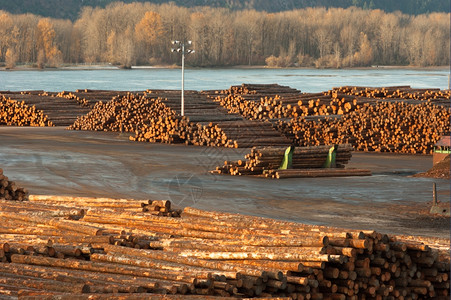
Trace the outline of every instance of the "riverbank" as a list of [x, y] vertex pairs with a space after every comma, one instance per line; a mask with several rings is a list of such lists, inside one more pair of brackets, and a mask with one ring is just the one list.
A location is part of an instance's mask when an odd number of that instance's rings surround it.
[[[338, 68], [325, 68], [303, 67], [287, 67], [283, 68], [279, 67], [271, 67], [264, 65], [256, 65], [252, 66], [246, 65], [206, 67], [208, 68], [198, 67], [191, 67], [187, 64], [186, 68], [196, 69], [200, 70], [205, 69], [269, 69], [279, 70], [281, 69], [290, 70], [364, 70], [385, 69], [390, 70], [394, 69], [411, 70], [450, 70], [451, 66], [429, 66], [425, 67], [421, 66], [394, 66], [374, 65], [366, 67]], [[34, 70], [38, 71], [53, 70], [119, 70], [124, 68], [120, 66], [107, 63], [100, 63], [96, 64], [63, 64], [58, 67], [47, 67], [42, 69], [30, 64], [18, 65], [10, 70], [4, 66], [0, 65], [0, 71], [22, 71], [24, 70], [29, 71]], [[137, 69], [176, 69], [181, 68], [181, 66], [172, 64], [174, 65], [141, 65], [131, 66], [130, 70]]]

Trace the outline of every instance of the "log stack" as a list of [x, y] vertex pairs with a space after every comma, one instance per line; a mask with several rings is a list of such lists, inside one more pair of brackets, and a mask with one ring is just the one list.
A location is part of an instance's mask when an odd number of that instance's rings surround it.
[[[244, 118], [239, 114], [228, 111], [216, 102], [210, 100], [219, 92], [215, 91], [185, 91], [185, 114], [189, 119], [199, 130], [190, 135], [189, 144], [215, 146], [222, 146], [236, 148], [248, 148], [261, 145], [271, 146], [282, 145], [288, 145], [291, 143], [268, 122], [252, 121]], [[153, 96], [157, 96], [165, 99], [164, 103], [172, 109], [175, 113], [180, 113], [180, 93], [176, 91], [158, 90], [146, 91]]]
[[214, 95], [214, 99], [231, 112], [240, 114], [251, 120], [262, 119], [277, 119], [313, 116], [344, 115], [351, 112], [367, 102], [375, 106], [378, 100], [393, 102], [403, 102], [411, 104], [418, 104], [422, 101], [429, 100], [438, 105], [449, 107], [450, 92], [438, 89], [414, 89], [409, 86], [367, 87], [346, 86], [334, 88], [328, 91], [317, 93], [305, 93], [288, 87], [275, 84], [243, 84], [239, 86], [233, 86]]
[[120, 91], [102, 90], [82, 89], [78, 89], [74, 92], [68, 91], [64, 91], [57, 93], [53, 93], [55, 97], [59, 97], [74, 100], [82, 106], [87, 106], [85, 107], [93, 108], [96, 103], [100, 101], [106, 102], [109, 101], [115, 97], [123, 97], [130, 93], [129, 91]]
[[142, 141], [183, 142], [183, 134], [180, 128], [187, 126], [188, 122], [186, 118], [177, 118], [174, 112], [167, 107], [162, 101], [162, 99], [148, 99], [147, 97], [136, 94], [129, 93], [124, 96], [115, 96], [111, 100], [106, 102], [100, 101], [96, 103], [91, 111], [86, 115], [78, 118], [76, 122], [67, 128], [73, 130], [82, 130], [128, 132], [135, 132], [136, 136], [131, 138], [133, 140]]
[[67, 129], [74, 130], [82, 130], [134, 132], [136, 136], [131, 136], [129, 140], [144, 142], [181, 143], [198, 145], [221, 146], [229, 147], [233, 145], [233, 141], [229, 140], [221, 130], [211, 125], [206, 126], [190, 122], [189, 118], [180, 116], [166, 104], [166, 99], [156, 98], [150, 98], [146, 92], [142, 95], [129, 93], [125, 96], [114, 97], [112, 100], [105, 103], [101, 101], [97, 102], [92, 111], [85, 116], [78, 118], [76, 122]]
[[445, 102], [450, 100], [451, 94], [451, 90], [443, 90], [431, 88], [425, 89], [415, 89], [408, 86], [375, 87], [344, 86], [341, 87], [333, 88], [333, 91], [349, 95], [351, 95], [371, 98], [388, 99], [405, 99], [422, 100], [443, 101]]
[[[267, 85], [245, 85], [233, 86], [228, 90], [221, 91], [220, 95], [215, 95], [215, 100], [225, 107], [231, 112], [238, 113], [251, 120], [257, 119], [270, 120], [287, 137], [299, 146], [307, 146], [329, 144], [351, 143], [359, 151], [368, 151], [431, 154], [434, 144], [441, 134], [448, 134], [450, 130], [449, 119], [449, 106], [450, 92], [437, 89], [414, 89], [409, 86], [377, 87], [352, 87], [348, 86], [336, 88], [322, 93], [302, 93], [298, 91], [290, 91], [281, 86]], [[290, 122], [285, 119], [292, 118]]]
[[6, 98], [4, 95], [0, 95], [0, 125], [15, 126], [53, 126], [53, 124], [43, 112], [44, 111], [39, 110], [34, 106], [29, 106], [23, 101], [17, 101], [10, 98]]
[[213, 99], [229, 110], [229, 112], [241, 114], [246, 118], [252, 120], [257, 120], [293, 118], [306, 116], [342, 115], [350, 112], [356, 108], [359, 101], [358, 97], [332, 91], [316, 93], [301, 93], [301, 91], [275, 84], [267, 85], [243, 84], [240, 86], [232, 86], [230, 89], [221, 91], [219, 95], [215, 94]]
[[98, 101], [87, 115], [79, 117], [68, 129], [75, 130], [111, 131], [118, 131], [131, 132], [135, 130], [146, 121], [149, 121], [161, 115], [163, 117], [174, 115], [161, 103], [161, 99], [149, 99], [130, 93], [125, 96], [114, 97], [110, 100], [106, 102]]
[[268, 119], [281, 118], [291, 116], [292, 109], [297, 110], [292, 104], [297, 104], [301, 91], [289, 87], [276, 84], [243, 84], [239, 86], [232, 86], [227, 90], [223, 90], [218, 93], [209, 96], [213, 98], [217, 102], [224, 107], [231, 113], [239, 114], [250, 120]]
[[[89, 107], [84, 107], [72, 100], [60, 97], [56, 97], [56, 93], [53, 93], [41, 91], [36, 91], [16, 92], [4, 91], [0, 93], [0, 97], [17, 101], [19, 103], [23, 102], [22, 107], [26, 104], [28, 110], [32, 110], [31, 118], [38, 124], [33, 126], [48, 126], [49, 122], [56, 126], [68, 126], [74, 122], [78, 116], [85, 114], [89, 111]], [[10, 117], [19, 120], [24, 117], [19, 112], [25, 108], [20, 108], [15, 110], [10, 110]], [[26, 122], [17, 126], [31, 126]]]
[[154, 296], [187, 300], [197, 295], [195, 299], [255, 297], [285, 297], [282, 299], [398, 299], [431, 297], [437, 299], [449, 299], [449, 239], [445, 240], [403, 236], [392, 236], [373, 231], [362, 231], [296, 223], [236, 214], [204, 211], [186, 207], [180, 219], [150, 215], [140, 211], [142, 200], [122, 200], [49, 196], [30, 196], [30, 201], [21, 203], [2, 201], [0, 244], [0, 294], [27, 299], [56, 296], [60, 299], [78, 298], [104, 299], [121, 296], [125, 299], [134, 299]]
[[17, 185], [14, 181], [10, 181], [8, 177], [3, 174], [3, 170], [4, 169], [0, 168], [0, 199], [19, 201], [26, 201], [28, 198], [28, 190], [24, 188], [17, 186]]
[[305, 118], [292, 119], [290, 123], [279, 122], [279, 129], [287, 135], [294, 135], [295, 144], [299, 146], [347, 143], [352, 144], [357, 151], [391, 152], [415, 154], [431, 154], [433, 150], [433, 145], [439, 140], [441, 136], [450, 134], [450, 109], [425, 101], [418, 104], [410, 104], [402, 102], [392, 102], [382, 101], [375, 104], [366, 103], [354, 111], [340, 118], [320, 118], [312, 121]]
[[250, 153], [245, 155], [245, 160], [233, 161], [225, 161], [223, 166], [217, 168], [210, 173], [217, 174], [242, 175], [249, 175], [260, 176], [279, 179], [284, 178], [323, 177], [346, 176], [366, 176], [371, 175], [371, 171], [356, 169], [343, 169], [351, 158], [353, 149], [351, 145], [347, 144], [337, 145], [335, 164], [332, 168], [325, 168], [324, 165], [327, 159], [331, 146], [316, 146], [295, 148], [292, 155], [292, 165], [289, 169], [283, 170], [278, 170], [282, 163], [285, 151], [288, 147], [253, 147]]
[[[148, 142], [183, 143], [190, 145], [226, 147], [236, 148], [241, 147], [250, 147], [256, 145], [288, 145], [289, 141], [284, 137], [268, 122], [255, 122], [246, 120], [239, 116], [230, 115], [218, 105], [210, 102], [206, 97], [199, 97], [198, 93], [192, 93], [192, 100], [198, 102], [190, 102], [183, 117], [176, 112], [179, 104], [179, 99], [173, 92], [160, 90], [158, 91], [147, 91], [141, 95], [129, 93], [128, 95], [116, 97], [105, 103], [101, 101], [96, 104], [91, 112], [85, 116], [79, 118], [69, 129], [78, 130], [117, 131], [134, 132], [136, 136], [129, 138], [134, 141]], [[209, 102], [204, 107], [204, 102]]]

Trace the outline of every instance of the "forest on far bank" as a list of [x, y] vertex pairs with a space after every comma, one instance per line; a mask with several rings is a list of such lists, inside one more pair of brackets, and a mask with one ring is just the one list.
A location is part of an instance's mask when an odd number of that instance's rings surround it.
[[[148, 2], [156, 4], [160, 4], [172, 2], [176, 5], [185, 7], [206, 6], [217, 8], [226, 8], [234, 10], [253, 9], [258, 11], [277, 12], [301, 9], [309, 7], [346, 8], [353, 6], [365, 9], [380, 9], [386, 12], [392, 12], [399, 11], [406, 14], [415, 15], [437, 12], [449, 12], [450, 6], [449, 0], [340, 0], [122, 0], [121, 2], [127, 3], [140, 2]], [[84, 6], [99, 7], [104, 8], [117, 0], [18, 0], [14, 1], [8, 0], [0, 0], [0, 9], [15, 14], [21, 14], [30, 13], [46, 17], [76, 20]]]
[[171, 52], [171, 40], [191, 40], [195, 52], [186, 57], [186, 63], [191, 66], [204, 67], [246, 65], [266, 65], [272, 67], [303, 67], [334, 68], [382, 65], [438, 66], [450, 64], [450, 13], [434, 13], [418, 15], [409, 15], [398, 12], [391, 13], [354, 7], [346, 8], [309, 8], [273, 13], [250, 10], [233, 10], [225, 8], [198, 7], [190, 8], [169, 4], [133, 3], [127, 4], [116, 2], [104, 8], [84, 7], [77, 20], [53, 19], [27, 14], [14, 15], [0, 10], [0, 63], [11, 69], [18, 64], [30, 64], [40, 67], [82, 63], [108, 63], [125, 66], [138, 65], [169, 65], [181, 63], [179, 54]]

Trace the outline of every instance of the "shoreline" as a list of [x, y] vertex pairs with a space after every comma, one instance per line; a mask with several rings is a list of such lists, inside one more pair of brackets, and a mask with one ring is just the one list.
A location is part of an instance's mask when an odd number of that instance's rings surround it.
[[[375, 65], [368, 67], [338, 68], [325, 68], [303, 67], [288, 67], [284, 68], [270, 67], [262, 65], [249, 66], [247, 65], [239, 65], [237, 66], [227, 66], [205, 67], [185, 67], [188, 69], [234, 69], [242, 70], [249, 69], [256, 69], [285, 70], [340, 70], [375, 70], [379, 69], [388, 70], [394, 69], [409, 70], [450, 70], [451, 75], [451, 66], [430, 66], [426, 67], [416, 66], [383, 66]], [[132, 70], [155, 69], [181, 69], [181, 66], [175, 65], [164, 65], [148, 66], [142, 65], [136, 66], [132, 66], [131, 69], [126, 69], [121, 67], [108, 64], [92, 64], [87, 65], [83, 64], [76, 64], [72, 65], [64, 65], [60, 67], [50, 67], [41, 69], [28, 65], [21, 65], [9, 70], [5, 67], [0, 67], [0, 71], [53, 71], [76, 70]]]

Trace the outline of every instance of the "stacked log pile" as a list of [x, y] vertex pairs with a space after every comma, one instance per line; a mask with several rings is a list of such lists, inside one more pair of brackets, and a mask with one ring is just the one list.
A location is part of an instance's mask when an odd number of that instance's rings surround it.
[[344, 115], [353, 111], [366, 103], [375, 105], [378, 100], [393, 102], [403, 102], [411, 104], [419, 104], [419, 100], [431, 100], [434, 104], [449, 107], [450, 92], [437, 89], [414, 89], [409, 86], [398, 86], [373, 88], [367, 87], [354, 87], [346, 86], [319, 93], [301, 93], [301, 91], [292, 89], [288, 87], [275, 84], [243, 84], [239, 86], [235, 86], [214, 95], [214, 99], [231, 112], [240, 114], [251, 120], [262, 119], [277, 119], [313, 116]]
[[343, 115], [356, 109], [360, 99], [333, 90], [319, 93], [301, 93], [301, 91], [275, 84], [267, 85], [243, 84], [240, 86], [232, 86], [230, 89], [221, 91], [219, 95], [215, 94], [214, 99], [231, 112], [240, 114], [251, 120], [264, 119], [274, 119], [293, 118], [306, 116]]
[[0, 247], [0, 280], [0, 294], [31, 299], [53, 295], [61, 299], [81, 297], [95, 299], [104, 299], [121, 295], [123, 299], [134, 299], [165, 294], [167, 298], [176, 297], [187, 299], [192, 295], [200, 295], [203, 300], [211, 296], [228, 298], [257, 297], [285, 297], [289, 299], [361, 299], [365, 298], [388, 299], [425, 298], [446, 299], [449, 295], [449, 257], [441, 255], [449, 250], [449, 240], [434, 240], [430, 247], [419, 236], [415, 239], [398, 238], [373, 231], [359, 231], [281, 221], [271, 219], [216, 212], [209, 212], [187, 207], [180, 218], [161, 217], [139, 212], [142, 201], [63, 197], [32, 196], [21, 207], [10, 201], [2, 201]]
[[80, 118], [68, 129], [75, 130], [115, 131], [134, 132], [136, 136], [131, 136], [129, 140], [147, 142], [180, 143], [199, 145], [220, 146], [233, 146], [233, 141], [229, 140], [221, 130], [211, 125], [204, 125], [193, 123], [186, 117], [181, 117], [167, 105], [165, 99], [157, 98], [150, 98], [148, 93], [143, 93], [143, 95], [129, 93], [125, 96], [114, 97], [112, 100], [105, 103], [101, 101], [97, 102], [91, 112]]
[[446, 104], [449, 100], [451, 96], [451, 90], [443, 90], [431, 88], [425, 89], [415, 89], [408, 86], [377, 87], [369, 87], [347, 86], [337, 87], [332, 90], [343, 94], [370, 98], [389, 99], [402, 99], [425, 100], [431, 100], [437, 102], [442, 102]]
[[0, 92], [0, 96], [3, 100], [0, 102], [4, 103], [6, 99], [11, 99], [23, 104], [15, 104], [14, 109], [9, 108], [9, 118], [13, 118], [17, 121], [9, 125], [24, 126], [30, 126], [28, 121], [19, 121], [22, 119], [28, 120], [26, 118], [34, 120], [35, 126], [51, 126], [49, 122], [56, 126], [68, 126], [74, 122], [77, 118], [77, 117], [85, 114], [90, 111], [88, 107], [84, 107], [72, 100], [55, 96], [50, 93], [42, 91], [12, 92], [7, 91], [3, 92]]
[[210, 172], [216, 174], [243, 175], [254, 175], [280, 179], [281, 178], [321, 177], [342, 176], [366, 176], [371, 175], [370, 171], [357, 169], [343, 169], [351, 158], [353, 149], [351, 145], [338, 145], [336, 151], [335, 168], [324, 168], [331, 146], [316, 146], [295, 148], [292, 155], [292, 165], [289, 169], [283, 170], [278, 170], [282, 163], [286, 147], [253, 147], [250, 153], [245, 155], [245, 160], [233, 161], [225, 161], [224, 165]]
[[97, 102], [92, 110], [85, 116], [79, 117], [76, 122], [68, 128], [72, 130], [116, 131], [133, 132], [138, 130], [140, 134], [133, 139], [141, 141], [155, 141], [158, 139], [162, 141], [166, 140], [169, 141], [178, 135], [179, 139], [182, 134], [177, 128], [188, 125], [186, 118], [177, 118], [174, 112], [163, 103], [161, 99], [149, 99], [144, 96], [140, 96], [136, 94], [129, 93], [125, 96], [114, 97], [109, 101], [105, 102], [101, 101]]
[[[297, 110], [291, 105], [297, 104], [301, 91], [276, 84], [243, 84], [240, 86], [232, 86], [227, 90], [223, 90], [218, 93], [208, 95], [224, 107], [231, 113], [239, 114], [250, 120], [266, 119], [281, 118], [291, 116], [292, 109]], [[282, 97], [284, 102], [281, 101]]]
[[81, 105], [86, 107], [93, 108], [95, 104], [99, 101], [108, 101], [116, 97], [121, 97], [125, 96], [131, 92], [125, 91], [121, 91], [99, 90], [83, 89], [79, 89], [74, 92], [67, 91], [63, 91], [55, 94], [54, 96], [69, 99], [74, 100]]
[[[193, 135], [192, 144], [197, 145], [223, 146], [237, 148], [246, 148], [254, 146], [264, 145], [269, 146], [274, 145], [289, 145], [290, 141], [285, 138], [281, 133], [274, 129], [273, 125], [268, 122], [261, 122], [251, 121], [236, 113], [229, 112], [219, 104], [211, 101], [212, 96], [216, 95], [217, 91], [204, 91], [200, 93], [195, 91], [186, 91], [185, 95], [186, 99], [185, 104], [185, 115], [189, 117], [190, 122], [195, 123], [197, 127], [203, 126], [200, 136]], [[180, 92], [161, 90], [151, 90], [151, 94], [165, 99], [164, 103], [174, 111], [180, 113]]]
[[[414, 89], [409, 86], [400, 86], [373, 88], [365, 87], [341, 87], [320, 93], [300, 93], [300, 91], [292, 91], [281, 86], [267, 85], [245, 85], [232, 87], [228, 90], [222, 91], [219, 95], [215, 95], [215, 100], [232, 112], [240, 114], [249, 119], [268, 119], [276, 124], [277, 128], [297, 145], [302, 146], [329, 144], [351, 143], [359, 151], [370, 151], [429, 154], [440, 135], [449, 133], [449, 106], [450, 92], [437, 89]], [[289, 122], [284, 118], [292, 118]]]
[[415, 105], [402, 102], [392, 102], [382, 101], [375, 104], [365, 103], [356, 110], [340, 118], [323, 118], [312, 121], [302, 118], [292, 119], [289, 125], [280, 121], [279, 126], [280, 130], [288, 135], [294, 135], [295, 143], [299, 146], [350, 143], [358, 151], [395, 152], [399, 153], [422, 154], [431, 154], [435, 143], [439, 140], [441, 136], [450, 134], [450, 109], [445, 107], [433, 104], [428, 100]]
[[188, 92], [185, 116], [181, 117], [177, 112], [180, 105], [179, 95], [174, 91], [152, 90], [139, 95], [130, 93], [125, 96], [118, 96], [105, 103], [101, 101], [96, 104], [91, 112], [85, 116], [79, 118], [69, 129], [76, 130], [119, 131], [134, 132], [135, 136], [129, 139], [136, 141], [149, 142], [182, 143], [189, 145], [231, 147], [250, 147], [254, 145], [288, 145], [289, 141], [273, 128], [272, 124], [267, 122], [254, 122], [244, 119], [240, 116], [228, 114], [226, 110], [196, 92]]
[[[77, 103], [81, 106], [89, 108], [93, 108], [96, 103], [100, 101], [104, 101], [106, 102], [116, 97], [122, 97], [126, 96], [132, 92], [128, 91], [102, 90], [82, 89], [78, 89], [74, 91], [69, 91], [53, 92], [40, 90], [28, 91], [23, 91], [19, 94], [26, 95], [31, 95], [44, 97], [51, 97], [64, 98], [72, 101]], [[142, 96], [143, 92], [136, 92], [136, 94], [141, 94]]]
[[0, 125], [15, 126], [53, 126], [53, 124], [43, 112], [44, 111], [39, 110], [34, 106], [29, 106], [23, 101], [18, 101], [7, 98], [3, 95], [0, 95]]
[[3, 170], [4, 169], [0, 168], [0, 199], [11, 200], [20, 201], [24, 201], [28, 199], [28, 193], [27, 189], [17, 186], [17, 184], [13, 181], [9, 180], [9, 178], [3, 174]]

